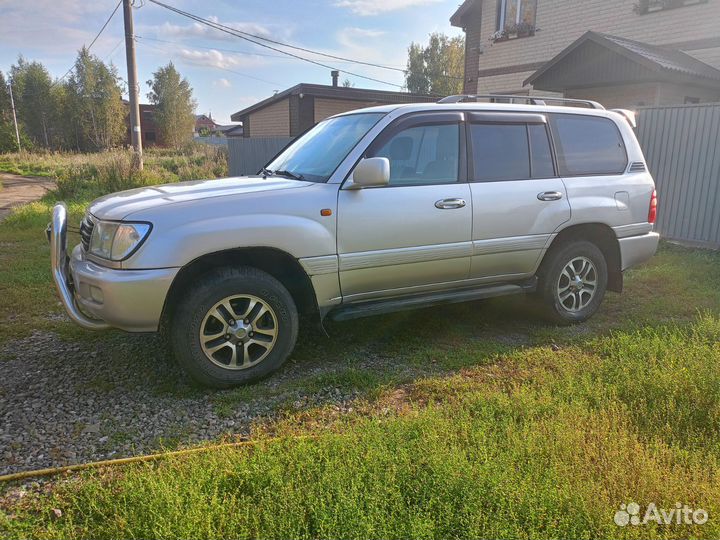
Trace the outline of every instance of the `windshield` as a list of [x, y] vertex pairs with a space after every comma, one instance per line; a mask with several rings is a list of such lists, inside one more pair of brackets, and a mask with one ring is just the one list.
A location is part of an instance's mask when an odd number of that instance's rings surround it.
[[327, 181], [342, 161], [369, 130], [383, 117], [386, 113], [360, 113], [328, 119], [319, 123], [289, 146], [269, 164], [265, 168], [263, 172], [270, 175], [274, 173], [279, 175], [316, 182], [323, 182]]

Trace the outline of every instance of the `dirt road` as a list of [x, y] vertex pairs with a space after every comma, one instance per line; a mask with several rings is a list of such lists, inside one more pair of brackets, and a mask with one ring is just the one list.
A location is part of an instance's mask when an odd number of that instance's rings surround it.
[[0, 173], [0, 181], [3, 187], [0, 190], [0, 220], [4, 219], [11, 211], [13, 207], [32, 202], [39, 199], [49, 190], [55, 188], [55, 183], [51, 180], [47, 178], [35, 177], [27, 177], [6, 173]]

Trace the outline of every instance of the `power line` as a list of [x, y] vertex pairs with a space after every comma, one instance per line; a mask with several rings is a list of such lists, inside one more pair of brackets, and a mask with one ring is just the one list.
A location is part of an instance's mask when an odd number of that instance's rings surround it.
[[[192, 48], [240, 54], [251, 56], [274, 58], [287, 58], [286, 54], [270, 54], [249, 50], [227, 49], [227, 48], [204, 46], [192, 44]], [[148, 40], [167, 44], [183, 46], [188, 46], [188, 44], [180, 41], [175, 41], [167, 40], [145, 36], [136, 35], [135, 37], [139, 39]], [[355, 61], [348, 60], [346, 61], [342, 61], [339, 63], [358, 63]]]
[[[120, 6], [123, 0], [119, 0], [117, 4], [112, 12], [99, 31], [93, 39], [87, 49], [89, 51], [103, 32], [110, 22], [116, 13]], [[74, 63], [65, 73], [65, 74], [50, 85], [50, 88], [54, 87], [72, 72], [75, 67]]]
[[[208, 47], [193, 44], [192, 47], [202, 49], [211, 50], [256, 56], [275, 58], [286, 58], [286, 55], [276, 54], [269, 54], [251, 51], [221, 48], [217, 47]], [[135, 37], [142, 40], [149, 40], [162, 43], [176, 45], [187, 45], [181, 42], [165, 40], [162, 39], [136, 35]]]
[[89, 51], [92, 47], [105, 29], [112, 19], [119, 8], [123, 0], [120, 0], [114, 9], [111, 14], [103, 25], [100, 30], [87, 48]]
[[[217, 25], [219, 27], [236, 32], [245, 36], [267, 42], [316, 55], [351, 63], [364, 65], [377, 68], [390, 70], [404, 73], [406, 70], [402, 68], [369, 62], [348, 58], [318, 51], [303, 47], [290, 44], [259, 35], [251, 33], [208, 20], [207, 21]], [[189, 15], [188, 13], [173, 7], [155, 0], [148, 0], [156, 4], [179, 13]]]
[[[215, 29], [239, 38], [297, 59], [323, 67], [327, 69], [336, 70], [358, 78], [360, 78], [399, 88], [404, 88], [401, 85], [355, 73], [326, 64], [280, 49], [245, 36], [242, 32], [227, 26], [203, 18], [193, 14], [163, 3], [157, 0], [148, 0], [152, 3], [195, 21]], [[374, 67], [380, 67], [375, 64]]]

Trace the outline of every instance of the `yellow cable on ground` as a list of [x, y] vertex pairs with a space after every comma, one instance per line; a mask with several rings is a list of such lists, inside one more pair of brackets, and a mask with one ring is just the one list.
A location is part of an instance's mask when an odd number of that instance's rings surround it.
[[[91, 462], [58, 467], [19, 472], [0, 476], [0, 481], [4, 482], [44, 476], [50, 476], [62, 473], [109, 466], [155, 461], [170, 457], [198, 453], [226, 448], [247, 446], [251, 446], [265, 442], [273, 442], [283, 440], [279, 438], [268, 438], [264, 439], [251, 440], [185, 449], [181, 450], [123, 458]], [[287, 438], [293, 440], [314, 439], [320, 435], [301, 435]]]

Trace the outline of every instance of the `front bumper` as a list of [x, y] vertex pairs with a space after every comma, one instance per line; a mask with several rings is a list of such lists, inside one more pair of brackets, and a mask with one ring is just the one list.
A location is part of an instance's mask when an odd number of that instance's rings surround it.
[[177, 272], [178, 268], [142, 270], [119, 270], [104, 267], [85, 259], [81, 245], [76, 246], [69, 258], [67, 254], [67, 211], [63, 203], [55, 206], [49, 232], [53, 279], [65, 309], [72, 320], [84, 328], [98, 330], [114, 327], [133, 332], [157, 331], [168, 291]]
[[659, 241], [659, 234], [654, 232], [650, 232], [646, 234], [618, 239], [620, 249], [621, 263], [621, 270], [625, 270], [648, 260], [656, 253]]

